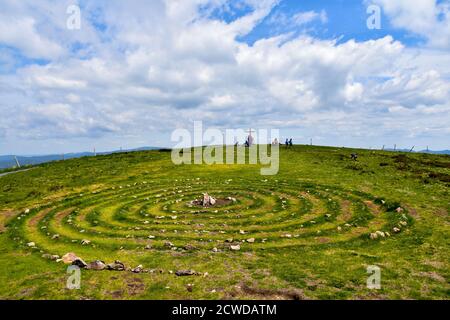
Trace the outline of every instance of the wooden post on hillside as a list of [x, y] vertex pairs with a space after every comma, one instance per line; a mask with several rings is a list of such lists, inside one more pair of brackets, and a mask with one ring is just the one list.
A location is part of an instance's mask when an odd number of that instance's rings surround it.
[[394, 151], [396, 151], [396, 144], [394, 144]]
[[383, 145], [381, 150], [384, 151], [385, 147], [385, 145]]
[[413, 146], [410, 150], [409, 152], [412, 152], [415, 146]]

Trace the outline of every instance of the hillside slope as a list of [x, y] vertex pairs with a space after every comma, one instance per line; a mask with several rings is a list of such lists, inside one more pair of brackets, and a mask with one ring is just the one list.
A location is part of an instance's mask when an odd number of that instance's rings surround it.
[[[291, 149], [281, 148], [280, 171], [276, 176], [260, 176], [260, 165], [172, 165], [169, 152], [151, 151], [114, 154], [43, 164], [31, 170], [0, 177], [0, 298], [5, 299], [183, 299], [256, 298], [289, 299], [449, 299], [449, 265], [450, 157], [443, 155], [401, 153], [304, 146], [296, 146]], [[142, 264], [143, 273], [82, 270], [81, 290], [67, 290], [67, 265], [50, 260], [51, 254], [60, 256], [72, 251], [88, 263], [97, 259], [108, 263], [119, 260], [132, 269]], [[378, 266], [381, 271], [381, 290], [367, 289], [367, 266]], [[199, 198], [205, 191], [220, 200], [216, 206], [205, 208], [193, 205], [191, 201]], [[192, 270], [193, 275], [177, 276], [175, 271]], [[352, 152], [358, 152], [358, 162], [349, 159]]]

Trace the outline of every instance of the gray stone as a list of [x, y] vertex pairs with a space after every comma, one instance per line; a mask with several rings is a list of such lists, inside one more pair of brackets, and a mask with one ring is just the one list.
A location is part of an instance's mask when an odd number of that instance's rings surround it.
[[99, 260], [95, 260], [87, 265], [87, 269], [92, 270], [98, 270], [98, 271], [106, 269], [106, 265], [103, 261]]
[[179, 270], [174, 273], [178, 276], [189, 276], [196, 275], [196, 272], [193, 270]]
[[138, 265], [138, 266], [132, 269], [131, 271], [134, 273], [139, 273], [143, 272], [143, 267], [142, 265]]
[[72, 265], [78, 266], [78, 267], [82, 268], [86, 268], [87, 266], [86, 262], [85, 262], [80, 258], [75, 259], [72, 263]]
[[125, 266], [121, 261], [117, 260], [115, 260], [115, 262], [105, 265], [108, 270], [119, 271], [123, 271], [125, 270]]
[[234, 251], [239, 251], [240, 249], [240, 245], [238, 244], [236, 245], [232, 245], [231, 244], [230, 249]]

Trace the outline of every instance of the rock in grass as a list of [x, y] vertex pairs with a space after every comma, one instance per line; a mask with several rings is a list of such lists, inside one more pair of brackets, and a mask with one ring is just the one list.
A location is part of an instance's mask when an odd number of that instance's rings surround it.
[[178, 276], [189, 276], [196, 275], [196, 272], [193, 270], [179, 270], [174, 273]]
[[254, 243], [255, 242], [255, 238], [250, 238], [246, 240], [248, 243]]
[[240, 249], [240, 245], [239, 244], [237, 245], [231, 245], [230, 248], [232, 251], [239, 251]]
[[30, 242], [26, 244], [28, 245], [26, 246], [31, 247], [35, 247], [36, 246], [35, 242]]
[[385, 237], [385, 233], [381, 231], [376, 231], [376, 234], [381, 237], [384, 238]]
[[134, 273], [141, 273], [143, 271], [143, 267], [142, 265], [138, 265], [138, 266], [132, 269], [131, 271]]
[[90, 240], [84, 239], [82, 241], [81, 239], [81, 244], [84, 245], [88, 245], [92, 242]]
[[27, 214], [30, 212], [30, 209], [25, 209], [24, 213]]
[[102, 261], [100, 260], [96, 260], [88, 264], [86, 268], [90, 270], [95, 270], [100, 271], [106, 269], [106, 264]]
[[370, 233], [370, 239], [373, 240], [377, 239], [378, 237], [377, 233]]
[[396, 227], [394, 227], [393, 230], [394, 233], [398, 233], [402, 230]]
[[147, 244], [145, 247], [146, 250], [148, 250], [152, 249], [152, 245], [151, 244]]
[[169, 241], [165, 241], [164, 244], [165, 247], [170, 247], [168, 248], [174, 247], [174, 244], [173, 243]]
[[191, 251], [196, 249], [196, 247], [190, 244], [187, 244], [184, 246], [184, 250]]
[[54, 234], [51, 239], [54, 240], [56, 240], [60, 238], [60, 235], [58, 234]]
[[82, 260], [81, 258], [79, 258], [75, 259], [72, 263], [72, 265], [73, 265], [77, 266], [81, 268], [85, 268], [87, 267], [87, 263]]
[[125, 270], [125, 266], [121, 261], [117, 260], [115, 260], [115, 262], [105, 265], [108, 270], [117, 271], [123, 271]]

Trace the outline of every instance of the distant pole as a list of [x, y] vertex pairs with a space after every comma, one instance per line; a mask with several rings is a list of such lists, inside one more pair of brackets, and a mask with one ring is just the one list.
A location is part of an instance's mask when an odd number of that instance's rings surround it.
[[428, 154], [429, 151], [429, 147], [427, 146], [426, 151]]
[[313, 142], [312, 144], [312, 138], [310, 138], [310, 144], [312, 147]]
[[94, 150], [94, 158], [96, 155], [96, 149], [95, 146], [93, 152]]
[[412, 152], [415, 146], [413, 146], [410, 150], [409, 152]]
[[63, 152], [62, 157], [63, 162], [65, 159], [65, 154]]
[[14, 156], [15, 161], [18, 168], [20, 168], [21, 167], [19, 162], [16, 156]]
[[384, 151], [385, 147], [385, 146], [384, 144], [381, 150]]
[[396, 151], [396, 144], [394, 144], [394, 151]]

